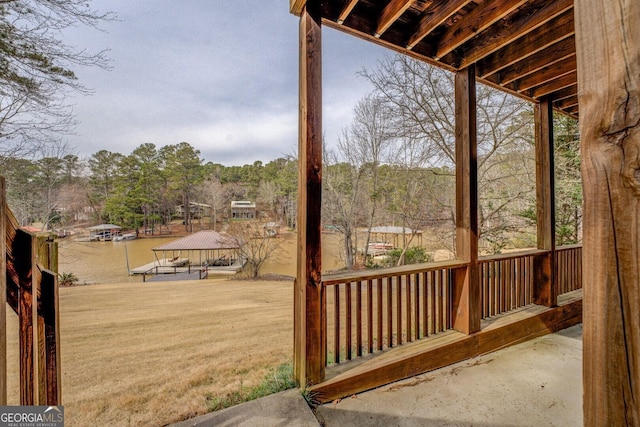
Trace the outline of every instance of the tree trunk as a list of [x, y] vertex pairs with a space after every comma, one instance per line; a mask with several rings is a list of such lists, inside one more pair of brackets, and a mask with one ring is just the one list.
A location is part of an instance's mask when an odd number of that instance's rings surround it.
[[640, 383], [640, 223], [640, 171], [640, 2], [636, 0], [621, 0], [614, 2], [603, 2], [599, 0], [575, 0], [577, 54], [584, 197], [583, 285], [584, 289], [584, 423], [588, 426], [605, 426], [639, 425]]

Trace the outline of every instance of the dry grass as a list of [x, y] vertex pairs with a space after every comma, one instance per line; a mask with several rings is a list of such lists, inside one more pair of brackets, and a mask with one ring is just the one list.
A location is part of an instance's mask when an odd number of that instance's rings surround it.
[[[63, 396], [67, 426], [105, 425], [118, 426], [159, 426], [188, 418], [207, 412], [207, 397], [219, 396], [258, 384], [269, 370], [292, 359], [292, 281], [247, 281], [223, 280], [219, 281], [171, 282], [99, 285], [60, 289]], [[18, 401], [17, 319], [11, 315], [9, 326], [10, 370], [14, 375], [9, 378], [11, 404]]]

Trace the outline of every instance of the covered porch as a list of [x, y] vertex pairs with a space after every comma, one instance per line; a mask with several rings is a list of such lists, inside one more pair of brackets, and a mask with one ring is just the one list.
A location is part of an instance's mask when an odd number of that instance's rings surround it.
[[[634, 384], [639, 375], [634, 348], [639, 339], [638, 316], [629, 314], [629, 308], [638, 306], [637, 188], [638, 144], [637, 132], [628, 132], [623, 140], [608, 141], [603, 117], [612, 117], [617, 129], [636, 129], [639, 120], [638, 81], [640, 65], [625, 53], [623, 38], [637, 39], [638, 5], [628, 0], [606, 10], [591, 0], [514, 0], [484, 2], [395, 0], [376, 2], [361, 0], [290, 0], [290, 11], [300, 17], [300, 105], [298, 231], [299, 255], [294, 300], [294, 357], [296, 377], [317, 401], [324, 402], [422, 373], [583, 322], [583, 281], [590, 315], [585, 320], [585, 378], [592, 382], [585, 387], [585, 423], [603, 422], [610, 425], [619, 415], [632, 424], [639, 421]], [[321, 230], [322, 175], [322, 26], [329, 26], [455, 73], [456, 260], [334, 276], [322, 275]], [[535, 103], [537, 250], [487, 257], [479, 257], [476, 104], [476, 81]], [[581, 109], [582, 165], [585, 184], [584, 257], [581, 246], [556, 247], [554, 194], [553, 111], [578, 118]], [[615, 100], [625, 98], [635, 108], [621, 110]], [[618, 363], [625, 368], [607, 374], [610, 363]], [[614, 220], [617, 216], [632, 227], [625, 229]], [[613, 332], [628, 345], [614, 343]], [[620, 349], [607, 354], [609, 345]], [[610, 51], [622, 54], [611, 60]], [[622, 82], [610, 80], [619, 74]]]

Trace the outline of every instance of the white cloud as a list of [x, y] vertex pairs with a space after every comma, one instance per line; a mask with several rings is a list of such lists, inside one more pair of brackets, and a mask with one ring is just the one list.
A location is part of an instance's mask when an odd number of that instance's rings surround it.
[[[268, 161], [289, 153], [297, 146], [298, 94], [298, 18], [288, 13], [287, 4], [279, 0], [248, 0], [212, 3], [208, 0], [177, 2], [173, 0], [115, 0], [109, 3], [121, 20], [108, 25], [104, 33], [82, 29], [68, 35], [73, 44], [91, 50], [110, 48], [113, 61], [112, 72], [85, 68], [77, 73], [84, 84], [96, 91], [92, 97], [74, 97], [75, 110], [81, 123], [75, 136], [68, 139], [82, 155], [91, 155], [102, 148], [127, 154], [142, 143], [151, 142], [159, 146], [186, 141], [201, 151], [206, 160], [227, 164], [247, 164], [255, 160]], [[356, 75], [363, 66], [372, 67], [385, 50], [326, 28], [323, 33], [324, 124], [326, 140], [331, 144], [350, 119], [353, 105], [371, 89], [368, 83]]]

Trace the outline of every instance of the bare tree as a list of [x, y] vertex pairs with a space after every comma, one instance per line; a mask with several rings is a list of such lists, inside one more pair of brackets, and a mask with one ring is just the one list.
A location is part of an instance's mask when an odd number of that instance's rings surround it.
[[[519, 202], [526, 199], [525, 195], [533, 191], [535, 180], [533, 159], [531, 153], [533, 134], [531, 123], [531, 107], [524, 101], [482, 85], [477, 85], [478, 172], [480, 215], [480, 233], [489, 240], [504, 240], [510, 231], [521, 227], [522, 223], [515, 220], [517, 215], [505, 215], [506, 210], [517, 211]], [[450, 73], [398, 54], [381, 62], [376, 70], [361, 73], [374, 85], [376, 95], [381, 97], [392, 112], [393, 126], [396, 135], [420, 147], [422, 167], [453, 167], [455, 154], [454, 92], [453, 77]], [[511, 167], [495, 166], [514, 152], [522, 154], [514, 160], [527, 160], [527, 164]], [[506, 179], [517, 178], [508, 185]], [[501, 221], [494, 220], [501, 215]]]
[[391, 123], [390, 112], [381, 98], [369, 95], [358, 102], [354, 110], [354, 116], [350, 125], [344, 129], [337, 143], [337, 151], [325, 153], [325, 170], [323, 174], [325, 201], [324, 206], [326, 217], [343, 237], [346, 268], [352, 269], [356, 262], [355, 256], [358, 250], [358, 227], [365, 227], [366, 231], [362, 250], [366, 259], [370, 238], [370, 231], [376, 220], [377, 212], [381, 199], [379, 169], [381, 164], [387, 162], [390, 157], [390, 149], [394, 138], [390, 128]]
[[282, 249], [282, 242], [279, 238], [271, 237], [266, 234], [262, 223], [258, 221], [250, 220], [235, 221], [230, 225], [228, 233], [234, 238], [240, 248], [239, 253], [246, 261], [245, 271], [248, 276], [255, 279], [259, 277], [263, 266], [266, 261], [273, 256], [277, 255]]
[[79, 83], [72, 68], [79, 66], [94, 66], [109, 68], [105, 52], [92, 53], [69, 46], [60, 35], [68, 28], [79, 25], [97, 28], [98, 24], [104, 21], [114, 19], [114, 14], [100, 13], [91, 8], [88, 0], [14, 0], [1, 2], [0, 13], [0, 31], [2, 38], [0, 45], [0, 140], [0, 156], [22, 156], [33, 153], [33, 150], [56, 143], [62, 135], [72, 131], [75, 121], [71, 107], [66, 104], [65, 97], [69, 90], [89, 94], [87, 89]]

